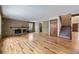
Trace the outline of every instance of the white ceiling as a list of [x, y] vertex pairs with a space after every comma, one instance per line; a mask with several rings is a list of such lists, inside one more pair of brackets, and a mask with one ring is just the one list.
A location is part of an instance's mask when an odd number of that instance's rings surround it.
[[50, 20], [50, 18], [58, 16], [69, 13], [79, 13], [79, 6], [75, 5], [76, 6], [72, 5], [73, 6], [69, 5], [3, 5], [2, 8], [3, 14], [4, 16], [18, 20], [32, 21], [41, 21]]

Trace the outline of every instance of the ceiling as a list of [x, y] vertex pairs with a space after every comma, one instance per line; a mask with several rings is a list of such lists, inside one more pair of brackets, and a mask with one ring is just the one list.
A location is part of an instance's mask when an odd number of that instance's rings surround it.
[[3, 5], [2, 8], [3, 15], [6, 17], [11, 18], [18, 20], [32, 21], [42, 21], [49, 20], [54, 17], [62, 15], [69, 13], [79, 13], [79, 6], [75, 5], [76, 6], [72, 5]]

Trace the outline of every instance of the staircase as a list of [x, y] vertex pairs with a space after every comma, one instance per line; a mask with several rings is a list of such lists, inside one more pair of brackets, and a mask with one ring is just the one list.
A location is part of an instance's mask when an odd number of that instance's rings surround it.
[[70, 27], [68, 26], [64, 26], [63, 28], [62, 26], [60, 33], [60, 37], [67, 38], [69, 39], [70, 37]]

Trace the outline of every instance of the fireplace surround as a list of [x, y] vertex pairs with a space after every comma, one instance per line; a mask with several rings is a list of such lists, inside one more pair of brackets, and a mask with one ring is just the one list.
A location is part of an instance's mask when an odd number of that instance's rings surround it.
[[10, 27], [13, 33], [13, 35], [17, 35], [26, 34], [28, 32], [28, 28], [26, 27]]

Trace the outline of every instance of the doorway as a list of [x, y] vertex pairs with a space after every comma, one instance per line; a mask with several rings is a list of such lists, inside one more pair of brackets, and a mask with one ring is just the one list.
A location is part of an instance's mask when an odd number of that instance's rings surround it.
[[51, 36], [55, 36], [56, 38], [57, 34], [57, 19], [52, 19], [54, 20], [50, 20], [50, 34]]
[[42, 32], [42, 23], [38, 24], [41, 26], [39, 26], [40, 28], [40, 32]]
[[34, 32], [35, 32], [35, 23], [33, 22], [29, 22], [29, 33]]

